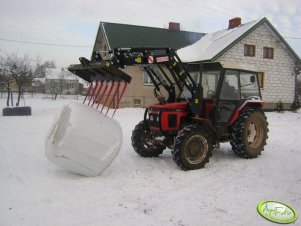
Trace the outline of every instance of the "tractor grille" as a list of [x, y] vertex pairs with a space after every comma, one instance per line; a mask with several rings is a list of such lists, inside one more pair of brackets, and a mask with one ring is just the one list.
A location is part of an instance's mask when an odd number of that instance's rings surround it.
[[168, 127], [171, 128], [176, 128], [177, 126], [177, 114], [168, 114]]

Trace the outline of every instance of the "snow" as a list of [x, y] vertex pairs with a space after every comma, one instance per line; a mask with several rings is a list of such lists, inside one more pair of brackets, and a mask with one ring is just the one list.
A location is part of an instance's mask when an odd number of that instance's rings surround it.
[[86, 105], [78, 103], [70, 103], [63, 108], [58, 116], [54, 121], [45, 142], [46, 156], [49, 160], [55, 164], [73, 172], [87, 176], [95, 176], [99, 175], [108, 167], [118, 154], [122, 144], [122, 130], [118, 122], [104, 115], [99, 113], [99, 111]]
[[[292, 205], [300, 215], [301, 207], [301, 176], [300, 172], [301, 160], [301, 113], [267, 113], [270, 128], [268, 143], [265, 150], [259, 158], [247, 160], [234, 155], [228, 143], [222, 144], [220, 149], [214, 149], [210, 161], [203, 169], [192, 171], [181, 171], [172, 160], [170, 150], [166, 150], [159, 158], [143, 158], [138, 156], [131, 147], [131, 132], [135, 125], [143, 119], [144, 109], [119, 109], [114, 117], [121, 125], [123, 132], [123, 144], [119, 154], [108, 168], [99, 177], [87, 177], [72, 173], [53, 164], [47, 160], [44, 154], [44, 142], [55, 117], [60, 112], [62, 107], [70, 102], [81, 102], [75, 100], [59, 99], [55, 101], [46, 99], [27, 98], [26, 103], [32, 107], [33, 116], [13, 117], [0, 117], [0, 226], [17, 225], [28, 226], [37, 225], [50, 226], [54, 225], [71, 226], [81, 226], [108, 225], [112, 226], [127, 225], [133, 226], [138, 225], [183, 225], [187, 226], [194, 225], [226, 225], [249, 226], [276, 225], [261, 217], [257, 212], [257, 204], [263, 200], [274, 199]], [[4, 107], [5, 99], [0, 99], [0, 106]], [[300, 224], [299, 218], [294, 225]]]
[[218, 32], [209, 33], [204, 36], [197, 42], [191, 45], [178, 50], [177, 53], [182, 61], [183, 62], [194, 62], [210, 60], [227, 47], [239, 38], [254, 26], [262, 20], [257, 20], [247, 23], [243, 24], [237, 27], [232, 29], [228, 29], [217, 31]]

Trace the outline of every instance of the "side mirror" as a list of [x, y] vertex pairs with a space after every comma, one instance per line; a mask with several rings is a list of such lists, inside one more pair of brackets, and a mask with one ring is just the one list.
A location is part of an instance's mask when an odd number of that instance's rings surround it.
[[256, 81], [255, 78], [255, 76], [253, 74], [250, 78], [250, 82], [253, 83]]

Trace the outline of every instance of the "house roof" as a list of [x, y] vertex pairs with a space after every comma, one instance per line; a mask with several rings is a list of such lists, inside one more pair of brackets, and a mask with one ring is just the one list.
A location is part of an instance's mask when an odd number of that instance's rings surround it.
[[[199, 40], [205, 33], [183, 31], [179, 31], [167, 29], [150, 27], [122, 24], [114, 23], [100, 22], [98, 33], [96, 38], [96, 42], [100, 39], [98, 37], [104, 33], [104, 35], [107, 40], [109, 49], [112, 50], [118, 47], [143, 47], [141, 46], [150, 47], [171, 47], [175, 49], [178, 49], [192, 44]], [[94, 51], [98, 49], [97, 42], [94, 46]]]
[[70, 72], [66, 70], [57, 69], [47, 68], [46, 71], [45, 79], [52, 80], [50, 79], [55, 79], [55, 80], [59, 79], [68, 80], [79, 80], [77, 76]]
[[45, 78], [33, 78], [32, 82], [32, 86], [40, 86], [45, 84]]
[[301, 61], [299, 57], [293, 50], [269, 21], [265, 17], [264, 19], [249, 22], [232, 29], [226, 29], [211, 33], [209, 33], [204, 36], [197, 42], [191, 45], [178, 50], [177, 53], [183, 62], [193, 62], [210, 61], [214, 61], [224, 53], [249, 34], [262, 24], [266, 23], [278, 37], [289, 50], [294, 57], [301, 63]]

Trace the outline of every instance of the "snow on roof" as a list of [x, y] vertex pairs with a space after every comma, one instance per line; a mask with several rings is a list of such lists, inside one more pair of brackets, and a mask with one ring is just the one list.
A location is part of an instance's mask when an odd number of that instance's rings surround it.
[[62, 70], [63, 69], [57, 69], [47, 68], [46, 70], [46, 74], [45, 78], [48, 79], [56, 79], [73, 80], [79, 80], [77, 76], [70, 72], [66, 69]]
[[32, 86], [36, 87], [41, 86], [45, 84], [45, 78], [33, 78], [32, 82]]
[[45, 82], [45, 78], [33, 78], [34, 79], [31, 81], [35, 82], [40, 82], [44, 84]]
[[257, 72], [260, 70], [254, 65], [237, 63], [237, 62], [220, 61], [220, 62], [223, 67], [223, 68], [228, 69], [236, 69], [250, 71]]
[[254, 26], [261, 20], [257, 20], [255, 21], [249, 22], [232, 29], [228, 29], [217, 31], [218, 32], [209, 33], [204, 36], [197, 42], [189, 46], [179, 49], [177, 53], [183, 62], [193, 62], [210, 60], [226, 48], [232, 43], [244, 34]]

